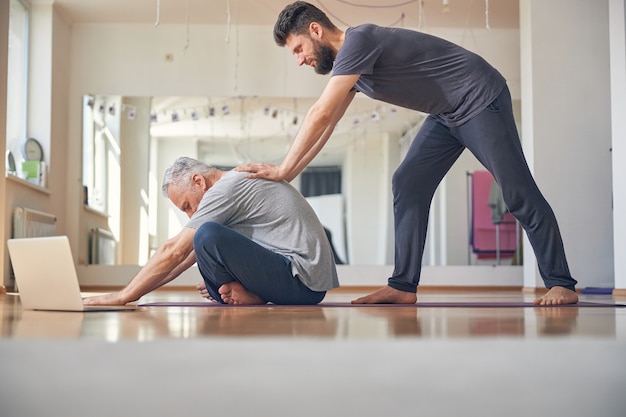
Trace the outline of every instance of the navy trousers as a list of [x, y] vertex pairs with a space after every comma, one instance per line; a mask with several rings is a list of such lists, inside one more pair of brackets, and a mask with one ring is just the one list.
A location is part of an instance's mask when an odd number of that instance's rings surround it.
[[524, 156], [514, 120], [509, 89], [505, 86], [499, 96], [485, 110], [469, 121], [458, 127], [447, 127], [437, 116], [429, 116], [413, 141], [406, 156], [392, 177], [395, 237], [395, 269], [387, 284], [400, 291], [414, 292], [419, 284], [430, 206], [436, 189], [445, 175], [466, 147], [492, 174], [502, 190], [504, 199], [508, 209], [525, 230], [536, 256], [540, 273], [547, 288], [559, 286], [574, 290], [576, 282], [570, 275], [560, 231], [554, 213], [535, 183]]
[[199, 270], [204, 280], [207, 289], [212, 298], [219, 302], [224, 303], [218, 291], [222, 285], [235, 281], [240, 283], [249, 291], [266, 301], [276, 304], [290, 304], [299, 305], [320, 303], [327, 292], [314, 292], [304, 285], [298, 278], [293, 276], [290, 260], [283, 256], [265, 248], [250, 239], [227, 227], [214, 222], [206, 222], [196, 232], [194, 238], [194, 249]]

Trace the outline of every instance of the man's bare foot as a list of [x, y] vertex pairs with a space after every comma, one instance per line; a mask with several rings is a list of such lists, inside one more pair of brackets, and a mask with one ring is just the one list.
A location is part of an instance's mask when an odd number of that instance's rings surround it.
[[210, 294], [206, 288], [206, 285], [204, 281], [202, 281], [196, 285], [196, 288], [202, 297], [212, 302], [217, 302]]
[[256, 295], [250, 292], [239, 282], [232, 282], [222, 285], [218, 290], [223, 301], [228, 304], [243, 305], [249, 305], [266, 304], [266, 302]]
[[356, 299], [351, 302], [353, 304], [415, 304], [417, 300], [416, 293], [400, 291], [388, 286], [386, 286], [370, 294]]
[[547, 293], [540, 297], [534, 300], [534, 305], [554, 305], [575, 304], [578, 302], [578, 298], [577, 293], [564, 287], [556, 286], [550, 289]]

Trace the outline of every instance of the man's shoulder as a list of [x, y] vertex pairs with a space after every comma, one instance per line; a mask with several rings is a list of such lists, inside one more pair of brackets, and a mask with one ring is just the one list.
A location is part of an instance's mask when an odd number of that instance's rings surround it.
[[233, 169], [234, 170], [226, 171], [220, 180], [221, 182], [222, 180], [224, 184], [228, 183], [232, 183], [246, 180], [246, 176], [249, 172], [244, 172], [236, 171]]
[[350, 37], [363, 36], [363, 35], [368, 36], [382, 28], [382, 27], [374, 24], [368, 23], [364, 23], [366, 24], [362, 24], [348, 28], [346, 31], [346, 39], [349, 39]]
[[243, 186], [242, 190], [273, 188], [291, 188], [291, 186], [286, 180], [278, 181], [274, 181], [266, 179], [254, 178], [246, 178], [249, 172], [241, 171], [236, 171], [228, 171], [222, 178], [224, 181], [223, 186], [231, 188], [232, 187]]

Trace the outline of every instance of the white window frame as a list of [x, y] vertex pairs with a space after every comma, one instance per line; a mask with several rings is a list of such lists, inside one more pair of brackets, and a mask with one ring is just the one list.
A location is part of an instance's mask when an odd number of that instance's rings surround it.
[[[22, 152], [22, 147], [27, 137], [28, 109], [28, 84], [29, 52], [30, 10], [27, 4], [20, 0], [10, 0], [9, 33], [7, 80], [7, 110], [6, 153], [11, 152], [15, 160], [17, 171], [21, 171], [21, 163], [24, 159]], [[17, 19], [23, 20], [18, 23]], [[7, 164], [7, 171], [10, 169]]]
[[119, 140], [121, 96], [84, 95], [83, 100], [83, 183], [86, 193], [86, 206], [108, 216], [113, 215], [119, 202], [120, 170], [120, 145]]

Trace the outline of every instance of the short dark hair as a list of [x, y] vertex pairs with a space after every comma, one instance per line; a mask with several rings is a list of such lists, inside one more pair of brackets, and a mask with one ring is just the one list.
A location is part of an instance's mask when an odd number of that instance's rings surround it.
[[279, 46], [285, 46], [287, 37], [293, 34], [297, 35], [307, 33], [310, 22], [316, 22], [327, 29], [336, 30], [337, 28], [329, 19], [324, 12], [312, 4], [302, 1], [297, 1], [285, 7], [279, 15], [275, 25], [273, 34], [275, 42]]

